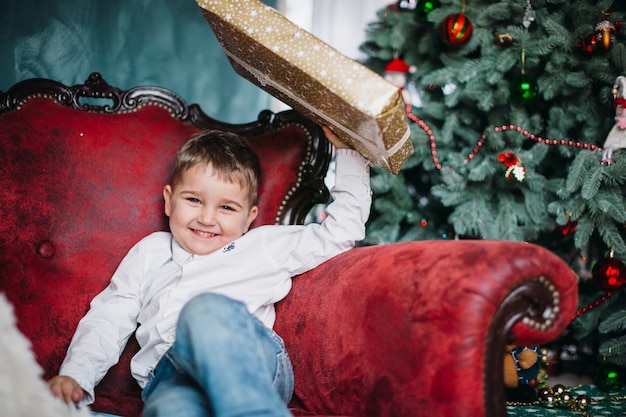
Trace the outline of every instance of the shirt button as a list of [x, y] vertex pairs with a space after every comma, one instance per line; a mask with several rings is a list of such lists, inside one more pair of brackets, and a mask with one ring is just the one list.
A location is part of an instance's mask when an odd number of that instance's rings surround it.
[[167, 342], [172, 343], [175, 341], [175, 335], [173, 334], [169, 334], [168, 336], [167, 334], [166, 340]]

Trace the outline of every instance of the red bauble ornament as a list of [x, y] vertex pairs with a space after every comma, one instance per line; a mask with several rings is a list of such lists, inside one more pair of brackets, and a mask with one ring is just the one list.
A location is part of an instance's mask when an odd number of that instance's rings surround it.
[[440, 26], [440, 36], [445, 43], [452, 46], [459, 46], [465, 44], [470, 38], [472, 33], [473, 27], [472, 23], [468, 17], [463, 13], [459, 13], [457, 14], [451, 14], [444, 18]]
[[610, 257], [599, 260], [592, 269], [592, 281], [597, 288], [609, 291], [616, 290], [623, 286], [626, 279], [626, 267], [620, 260]]

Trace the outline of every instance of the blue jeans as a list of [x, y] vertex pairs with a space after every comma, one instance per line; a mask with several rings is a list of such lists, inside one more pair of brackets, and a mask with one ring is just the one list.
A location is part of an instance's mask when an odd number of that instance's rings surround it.
[[145, 404], [142, 417], [177, 417], [292, 416], [286, 406], [292, 396], [294, 376], [290, 361], [281, 338], [248, 312], [244, 304], [221, 295], [213, 294], [203, 294], [189, 301], [181, 312], [177, 326], [176, 340], [157, 365], [153, 377], [146, 386], [142, 394]]

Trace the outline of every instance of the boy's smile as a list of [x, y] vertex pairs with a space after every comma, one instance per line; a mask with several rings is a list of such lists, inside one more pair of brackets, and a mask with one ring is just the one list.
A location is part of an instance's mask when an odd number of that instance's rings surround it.
[[184, 172], [177, 183], [165, 187], [163, 192], [165, 201], [165, 213], [169, 218], [170, 230], [176, 240], [184, 249], [193, 254], [200, 255], [207, 255], [225, 246], [247, 232], [250, 225], [258, 213], [258, 208], [248, 201], [248, 189], [237, 182], [230, 182], [217, 173], [211, 165], [196, 164]]

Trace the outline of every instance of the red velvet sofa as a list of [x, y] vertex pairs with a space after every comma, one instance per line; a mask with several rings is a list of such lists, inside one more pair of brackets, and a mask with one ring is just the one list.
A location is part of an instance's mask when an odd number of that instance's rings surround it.
[[[302, 223], [311, 207], [329, 198], [323, 182], [332, 152], [319, 127], [292, 111], [278, 113], [262, 112], [256, 121], [238, 125], [222, 123], [207, 116], [197, 105], [189, 105], [174, 93], [157, 87], [139, 87], [124, 91], [108, 85], [96, 72], [83, 85], [69, 86], [48, 79], [28, 79], [0, 94], [0, 152], [2, 156], [0, 198], [0, 289], [14, 306], [19, 328], [30, 340], [46, 379], [56, 374], [75, 327], [91, 300], [107, 283], [116, 266], [131, 245], [149, 232], [166, 228], [161, 196], [176, 150], [191, 132], [212, 128], [231, 130], [247, 136], [261, 156], [264, 174], [260, 197], [261, 212], [255, 224]], [[456, 241], [422, 241], [356, 248], [294, 279], [293, 292], [277, 306], [276, 330], [284, 337], [294, 365], [297, 386], [291, 407], [295, 416], [492, 417], [506, 415], [504, 388], [502, 384], [502, 351], [510, 339], [521, 345], [543, 344], [557, 337], [569, 323], [577, 304], [577, 278], [564, 262], [543, 247], [517, 242], [460, 240]], [[129, 358], [138, 346], [132, 338], [119, 362], [98, 385], [92, 410], [130, 417], [141, 415], [140, 390], [129, 374]]]

